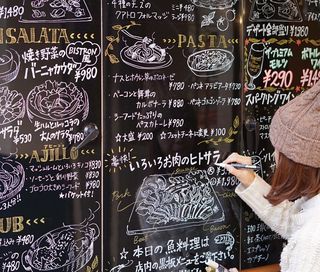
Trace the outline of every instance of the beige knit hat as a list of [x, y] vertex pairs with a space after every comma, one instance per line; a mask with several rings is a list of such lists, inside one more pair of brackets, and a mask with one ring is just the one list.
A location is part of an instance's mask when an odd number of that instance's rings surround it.
[[277, 110], [272, 120], [270, 127], [270, 139], [275, 149], [282, 153], [295, 162], [317, 168], [320, 168], [320, 80], [318, 83]]

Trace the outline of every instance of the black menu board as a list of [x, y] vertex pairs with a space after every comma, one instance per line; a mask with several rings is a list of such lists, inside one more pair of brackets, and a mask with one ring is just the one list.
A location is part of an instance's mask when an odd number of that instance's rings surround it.
[[104, 32], [105, 125], [104, 150], [105, 204], [108, 208], [104, 214], [104, 238], [106, 266], [107, 271], [204, 271], [205, 260], [212, 259], [227, 266], [238, 267], [240, 260], [240, 202], [233, 191], [238, 181], [215, 163], [220, 162], [233, 150], [240, 150], [242, 124], [241, 107], [242, 102], [240, 27], [240, 3], [236, 1], [225, 1], [221, 4], [208, 5], [203, 1], [172, 1], [106, 1], [103, 8], [104, 20]]
[[130, 271], [204, 271], [204, 261], [211, 259], [227, 267], [248, 268], [279, 262], [283, 241], [255, 216], [253, 212], [233, 192], [239, 181], [215, 164], [234, 151], [252, 157], [254, 163], [262, 167], [258, 174], [268, 180], [274, 163], [273, 152], [268, 136], [270, 121], [276, 109], [313, 85], [319, 78], [318, 26], [320, 2], [315, 1], [281, 0], [254, 0], [250, 1], [228, 0], [130, 0], [126, 1], [106, 0], [0, 0], [0, 271], [61, 271], [65, 272]]
[[[248, 149], [250, 153], [260, 158], [263, 166], [263, 177], [267, 179], [271, 173], [271, 169], [274, 165], [273, 149], [269, 140], [269, 126], [273, 115], [277, 108], [285, 104], [299, 94], [308, 89], [319, 80], [319, 58], [318, 49], [320, 45], [319, 32], [319, 1], [304, 1], [290, 0], [286, 1], [270, 0], [256, 0], [254, 1], [246, 1], [245, 10], [246, 17], [244, 31], [244, 101], [244, 116], [251, 124], [250, 128], [259, 136], [255, 138], [255, 148]], [[282, 243], [280, 236], [270, 231], [267, 226], [258, 219], [248, 207], [244, 207], [243, 212], [244, 218], [242, 227], [244, 231], [242, 235], [242, 267], [249, 267], [259, 266], [268, 262], [272, 263], [279, 262]]]
[[0, 271], [101, 271], [102, 264], [101, 239], [101, 173], [102, 163], [98, 133], [101, 127], [101, 69], [100, 10], [99, 1], [76, 0], [72, 1], [53, 0], [9, 1], [1, 0], [0, 6], [0, 198]]

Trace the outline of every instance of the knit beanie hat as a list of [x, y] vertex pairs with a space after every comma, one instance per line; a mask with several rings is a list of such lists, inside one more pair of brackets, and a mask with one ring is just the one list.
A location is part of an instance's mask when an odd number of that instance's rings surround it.
[[310, 166], [317, 168], [320, 168], [320, 80], [318, 83], [277, 110], [271, 122], [269, 135], [273, 147], [290, 159], [297, 163]]

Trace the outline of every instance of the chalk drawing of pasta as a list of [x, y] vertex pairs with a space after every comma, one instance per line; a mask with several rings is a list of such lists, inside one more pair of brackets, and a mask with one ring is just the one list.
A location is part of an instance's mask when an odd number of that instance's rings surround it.
[[284, 22], [289, 21], [293, 22], [294, 21], [298, 22], [302, 21], [302, 17], [300, 9], [298, 4], [296, 0], [255, 0], [252, 5], [249, 18], [250, 21], [265, 21]]
[[93, 255], [94, 251], [94, 243], [100, 235], [100, 229], [95, 223], [85, 223], [74, 225], [66, 225], [48, 232], [36, 240], [21, 256], [22, 264], [26, 271], [31, 271], [38, 272], [42, 271], [59, 272], [75, 272], [81, 269], [89, 262]]
[[26, 105], [27, 103], [27, 110], [28, 116], [31, 122], [36, 118], [47, 121], [58, 121], [70, 119], [81, 114], [82, 116], [82, 120], [86, 120], [89, 109], [89, 103], [88, 96], [86, 91], [77, 87], [74, 83], [70, 83], [47, 80], [42, 84], [33, 88], [28, 95]]
[[189, 56], [187, 60], [187, 64], [189, 68], [196, 76], [201, 77], [205, 77], [216, 76], [224, 73], [228, 71], [231, 67], [234, 61], [234, 57], [232, 53], [226, 50], [222, 49], [206, 49], [194, 53]]
[[51, 23], [72, 22], [76, 22], [91, 21], [92, 17], [85, 1], [86, 0], [24, 0], [23, 4], [24, 6], [24, 12], [20, 18], [20, 22], [31, 23]]
[[0, 160], [0, 203], [2, 203], [8, 200], [9, 200], [15, 196], [20, 192], [24, 185], [25, 179], [25, 172], [23, 166], [19, 163], [10, 159], [5, 159]]
[[234, 6], [237, 1], [238, 0], [191, 0], [191, 2], [195, 5], [199, 7], [205, 8], [213, 10], [220, 9], [225, 9]]
[[[145, 178], [138, 194], [135, 205], [132, 211], [127, 229], [127, 233], [130, 235], [145, 233], [155, 231], [175, 229], [199, 225], [207, 223], [219, 222], [225, 220], [224, 211], [214, 190], [209, 181], [206, 171], [198, 170], [182, 175], [177, 175], [173, 176], [167, 175], [152, 175]], [[140, 229], [134, 229], [129, 225], [135, 216], [139, 216], [139, 222], [144, 221], [144, 226]]]
[[10, 123], [18, 119], [23, 117], [25, 113], [25, 102], [23, 96], [15, 90], [11, 91], [7, 86], [3, 87], [0, 87], [0, 125], [5, 125]]
[[139, 69], [160, 69], [165, 68], [171, 65], [173, 61], [171, 55], [169, 55], [166, 49], [162, 48], [158, 45], [151, 39], [147, 37], [142, 38], [142, 37], [132, 35], [126, 31], [121, 31], [130, 37], [134, 37], [135, 40], [137, 40], [133, 45], [124, 47], [120, 52], [120, 56], [123, 62], [132, 67]]
[[10, 49], [6, 50], [0, 51], [0, 85], [3, 85], [8, 83], [14, 80], [17, 76], [19, 72], [20, 66], [20, 56], [16, 51], [12, 49]]

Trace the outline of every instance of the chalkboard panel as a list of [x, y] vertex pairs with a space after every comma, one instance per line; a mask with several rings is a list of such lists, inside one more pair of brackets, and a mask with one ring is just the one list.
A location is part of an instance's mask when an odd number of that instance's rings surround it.
[[214, 1], [192, 0], [148, 1], [142, 0], [120, 1], [59, 0], [5, 1], [0, 2], [0, 176], [0, 264], [3, 271], [203, 271], [205, 260], [210, 258], [228, 267], [248, 268], [278, 262], [283, 241], [251, 212], [233, 192], [239, 181], [215, 164], [234, 151], [250, 156], [262, 169], [257, 173], [268, 180], [274, 162], [273, 151], [268, 138], [269, 123], [276, 109], [314, 84], [319, 79], [318, 40], [319, 5], [318, 1], [234, 0]]
[[[100, 18], [99, 0], [96, 5], [85, 0], [73, 1], [2, 1], [0, 3], [0, 101], [0, 253], [0, 271], [101, 271], [101, 163], [100, 141], [96, 133], [101, 127], [101, 94], [100, 77], [101, 73]], [[81, 144], [88, 136], [92, 141], [86, 145]]]
[[106, 112], [105, 121], [104, 156], [106, 165], [105, 178], [108, 182], [105, 187], [109, 208], [105, 215], [105, 243], [106, 269], [110, 271], [203, 271], [205, 259], [211, 258], [227, 266], [238, 267], [240, 252], [240, 202], [233, 191], [238, 182], [223, 169], [214, 165], [233, 150], [240, 150], [241, 134], [241, 82], [240, 33], [239, 22], [240, 6], [237, 1], [221, 6], [205, 6], [203, 2], [183, 1], [129, 1], [125, 4], [114, 1], [106, 1], [103, 13], [108, 15], [104, 23], [104, 44], [106, 92], [105, 106]]
[[[261, 1], [246, 1], [245, 12], [248, 16], [245, 21], [244, 36], [244, 112], [245, 118], [256, 124], [255, 132], [258, 136], [255, 141], [256, 145], [255, 151], [251, 147], [247, 148], [249, 154], [255, 154], [260, 158], [263, 166], [263, 177], [267, 179], [271, 173], [271, 169], [274, 165], [273, 149], [269, 140], [269, 126], [273, 115], [277, 108], [285, 104], [296, 96], [309, 88], [319, 80], [319, 68], [316, 56], [319, 44], [318, 30], [319, 26], [318, 16], [319, 8], [317, 1]], [[252, 267], [261, 265], [265, 263], [274, 263], [279, 261], [283, 241], [255, 216], [248, 207], [244, 207], [244, 213], [242, 241], [242, 267]], [[250, 134], [247, 130], [244, 134]]]

